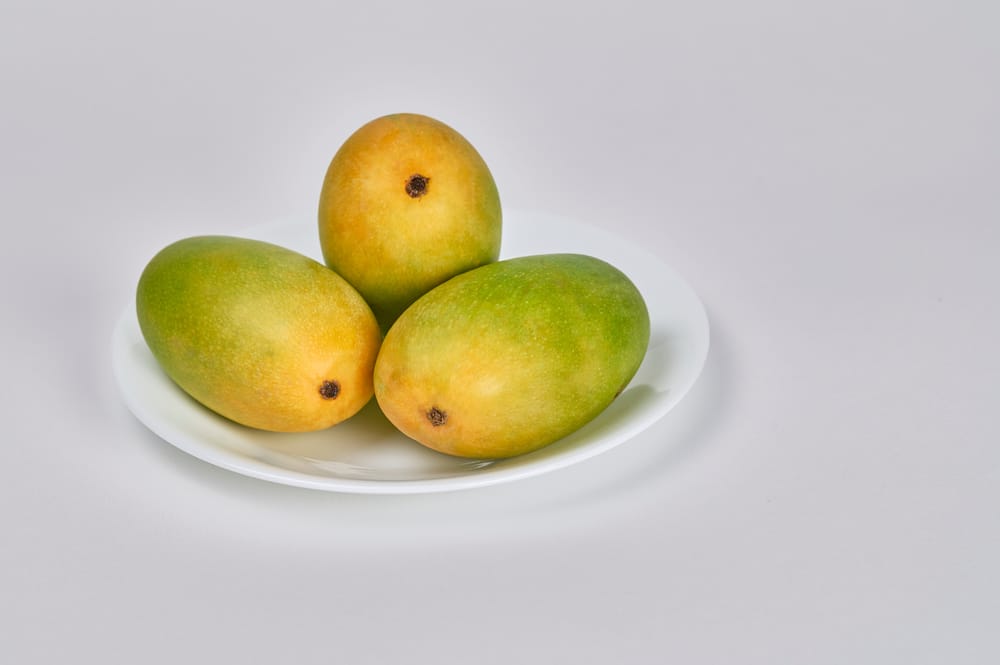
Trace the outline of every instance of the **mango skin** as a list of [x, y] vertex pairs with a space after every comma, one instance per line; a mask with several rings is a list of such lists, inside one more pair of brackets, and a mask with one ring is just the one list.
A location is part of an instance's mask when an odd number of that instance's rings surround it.
[[389, 420], [405, 435], [438, 452], [469, 458], [505, 458], [536, 450], [577, 430], [604, 410], [635, 376], [648, 346], [650, 328], [648, 311], [639, 290], [620, 270], [597, 258], [576, 254], [550, 254], [514, 258], [483, 266], [455, 277], [427, 293], [402, 314], [386, 336], [375, 364], [374, 385], [376, 400]]
[[372, 370], [382, 337], [373, 313], [355, 289], [323, 264], [289, 249], [261, 241], [225, 236], [198, 236], [176, 241], [156, 254], [141, 273], [136, 292], [136, 308], [141, 331], [154, 357], [169, 377], [198, 402], [222, 416], [252, 428], [282, 432], [314, 431], [331, 427], [358, 412], [372, 397]]
[[[497, 187], [488, 166], [473, 146], [458, 132], [442, 122], [420, 114], [402, 113], [378, 117], [358, 129], [343, 143], [330, 162], [321, 190], [318, 217], [320, 243], [325, 263], [352, 284], [367, 300], [385, 330], [417, 298], [454, 275], [499, 259], [502, 230], [502, 213]], [[419, 191], [407, 185], [415, 174], [426, 179]]]

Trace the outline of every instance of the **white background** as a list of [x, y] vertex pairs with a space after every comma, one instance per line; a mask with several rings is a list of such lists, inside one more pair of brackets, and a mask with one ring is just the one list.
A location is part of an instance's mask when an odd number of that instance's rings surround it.
[[[147, 2], [6, 0], [0, 8], [0, 188], [3, 385], [0, 461], [0, 661], [12, 663], [754, 663], [986, 663], [1000, 660], [1000, 353], [1000, 196], [1000, 6], [991, 1], [523, 2]], [[508, 485], [434, 496], [360, 496], [301, 490], [246, 478], [191, 458], [150, 433], [123, 407], [110, 371], [110, 333], [149, 257], [172, 240], [203, 232], [230, 233], [279, 218], [313, 219], [326, 164], [341, 142], [365, 121], [395, 110], [427, 113], [454, 125], [490, 163], [506, 207], [555, 211], [613, 230], [650, 249], [689, 280], [709, 310], [713, 343], [702, 379], [676, 410], [639, 438], [577, 466]]]

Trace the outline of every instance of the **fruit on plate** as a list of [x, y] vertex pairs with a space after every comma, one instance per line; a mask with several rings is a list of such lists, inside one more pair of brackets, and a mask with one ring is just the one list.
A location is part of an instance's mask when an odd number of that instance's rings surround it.
[[504, 458], [533, 451], [566, 436], [596, 417], [624, 390], [637, 371], [648, 347], [650, 324], [646, 305], [636, 286], [617, 268], [599, 259], [581, 254], [546, 254], [506, 259], [460, 274], [422, 296], [400, 316], [385, 338], [375, 364], [374, 387], [377, 402], [390, 421], [405, 435], [437, 451], [469, 458]]
[[442, 122], [420, 114], [402, 113], [378, 117], [356, 130], [336, 152], [327, 169], [320, 196], [318, 217], [320, 245], [325, 263], [354, 286], [368, 302], [384, 330], [418, 297], [454, 275], [499, 259], [502, 218], [498, 190], [488, 166], [475, 148], [458, 132]]
[[327, 428], [352, 416], [372, 398], [372, 370], [382, 335], [372, 312], [358, 292], [328, 267], [292, 250], [261, 241], [227, 236], [199, 236], [182, 239], [160, 250], [146, 266], [137, 285], [136, 306], [141, 331], [156, 360], [171, 379], [198, 402], [221, 415], [249, 427], [281, 432], [310, 431]]

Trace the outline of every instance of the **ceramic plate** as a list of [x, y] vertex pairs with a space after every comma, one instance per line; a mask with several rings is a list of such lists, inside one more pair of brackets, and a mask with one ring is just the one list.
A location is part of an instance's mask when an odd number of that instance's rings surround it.
[[[489, 485], [542, 474], [584, 460], [631, 439], [668, 413], [690, 389], [701, 372], [709, 347], [709, 327], [704, 308], [695, 293], [673, 270], [651, 254], [615, 234], [570, 219], [539, 212], [504, 211], [503, 258], [542, 253], [571, 252], [589, 254], [605, 260], [627, 273], [645, 297], [651, 317], [651, 343], [640, 369], [628, 387], [596, 420], [560, 441], [524, 456], [498, 461], [460, 459], [431, 451], [402, 435], [380, 414], [374, 398], [360, 413], [345, 422], [322, 432], [285, 434], [258, 431], [235, 424], [202, 407], [178, 388], [161, 370], [142, 339], [132, 302], [126, 306], [113, 335], [113, 366], [118, 385], [129, 410], [153, 432], [176, 447], [207, 462], [254, 478], [312, 489], [361, 493], [411, 493], [453, 490]], [[277, 243], [321, 260], [317, 233], [313, 222], [299, 220], [254, 227], [238, 235]]]

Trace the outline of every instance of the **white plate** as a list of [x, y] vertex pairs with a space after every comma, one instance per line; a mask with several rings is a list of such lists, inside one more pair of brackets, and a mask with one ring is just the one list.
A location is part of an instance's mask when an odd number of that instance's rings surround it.
[[[500, 461], [471, 461], [436, 453], [401, 435], [380, 413], [374, 399], [354, 418], [322, 432], [286, 434], [258, 431], [235, 424], [202, 407], [178, 388], [160, 369], [141, 336], [132, 302], [126, 306], [113, 335], [113, 369], [128, 409], [153, 432], [181, 450], [210, 463], [251, 477], [312, 489], [361, 493], [418, 493], [461, 489], [489, 485], [542, 474], [584, 460], [625, 442], [658, 421], [689, 391], [702, 369], [709, 347], [709, 326], [703, 306], [693, 291], [673, 270], [648, 252], [606, 231], [554, 215], [536, 212], [504, 211], [503, 258], [541, 253], [572, 252], [594, 255], [618, 267], [631, 277], [646, 299], [651, 319], [651, 341], [645, 358], [632, 383], [598, 418], [568, 437], [532, 453]], [[306, 220], [257, 226], [239, 235], [278, 243], [321, 261], [316, 227]]]

